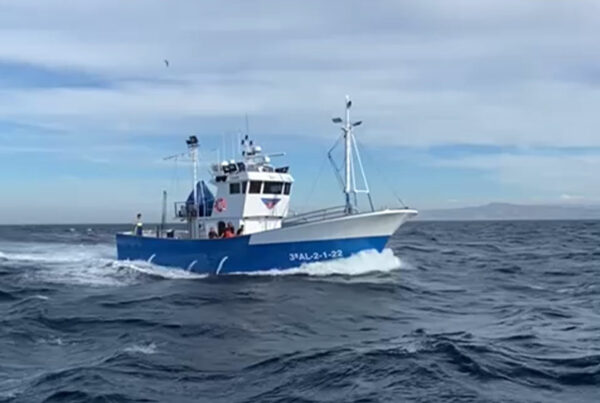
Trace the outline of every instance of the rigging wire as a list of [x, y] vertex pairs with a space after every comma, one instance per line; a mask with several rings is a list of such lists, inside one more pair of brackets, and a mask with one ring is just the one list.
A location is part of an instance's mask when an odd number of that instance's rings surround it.
[[174, 156], [170, 157], [165, 158], [165, 160], [173, 160], [173, 164], [171, 167], [171, 172], [169, 184], [168, 189], [169, 189], [169, 193], [172, 195], [178, 194], [179, 188], [179, 182], [178, 161], [178, 157]]
[[178, 194], [179, 192], [179, 171], [178, 160], [176, 157], [175, 162], [175, 193]]
[[314, 181], [312, 187], [305, 200], [303, 204], [304, 208], [308, 208], [308, 203], [309, 201], [312, 197], [315, 191], [317, 185], [321, 177], [326, 164], [329, 159], [328, 155], [324, 158], [323, 158], [322, 162], [315, 180]]
[[344, 182], [342, 178], [340, 173], [341, 167], [338, 167], [333, 157], [332, 153], [336, 148], [340, 142], [342, 138], [338, 136], [338, 138], [334, 144], [329, 150], [327, 154], [327, 157], [331, 164], [333, 168], [335, 176], [338, 181], [342, 191], [344, 190]]
[[384, 181], [388, 188], [392, 193], [395, 198], [400, 202], [403, 208], [409, 208], [404, 202], [396, 191], [394, 186], [388, 178], [388, 176], [383, 172], [379, 168], [378, 164], [374, 163], [375, 160], [373, 159], [367, 149], [362, 143], [357, 140], [354, 140], [359, 144], [363, 151], [363, 152], [371, 162], [374, 167], [379, 175]]

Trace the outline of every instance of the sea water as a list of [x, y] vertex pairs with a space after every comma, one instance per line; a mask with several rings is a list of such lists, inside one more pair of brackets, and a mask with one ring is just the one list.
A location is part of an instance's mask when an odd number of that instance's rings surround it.
[[205, 276], [139, 262], [115, 261], [114, 232], [127, 228], [116, 226], [82, 226], [0, 227], [0, 402], [386, 402], [408, 401], [499, 402], [600, 402], [600, 222], [522, 222], [410, 222], [396, 233], [383, 253], [367, 252], [345, 260], [305, 265], [289, 271], [270, 270], [251, 275]]

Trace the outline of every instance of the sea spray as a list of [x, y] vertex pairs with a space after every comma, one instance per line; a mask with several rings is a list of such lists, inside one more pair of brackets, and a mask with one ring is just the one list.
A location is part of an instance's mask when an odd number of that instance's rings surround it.
[[380, 253], [374, 250], [363, 251], [350, 257], [326, 261], [316, 262], [303, 264], [296, 268], [287, 269], [283, 270], [279, 269], [275, 269], [251, 272], [236, 272], [231, 274], [244, 275], [270, 275], [274, 276], [285, 275], [297, 275], [320, 276], [341, 275], [356, 276], [376, 272], [387, 272], [398, 269], [403, 265], [401, 261], [390, 249], [385, 249]]

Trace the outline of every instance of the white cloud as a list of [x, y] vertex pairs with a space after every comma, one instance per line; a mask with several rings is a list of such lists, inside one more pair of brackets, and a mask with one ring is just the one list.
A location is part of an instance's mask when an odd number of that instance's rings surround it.
[[567, 202], [580, 201], [584, 200], [585, 198], [584, 196], [578, 195], [566, 194], [562, 194], [560, 197], [560, 199]]
[[449, 160], [437, 160], [439, 166], [471, 169], [488, 173], [490, 181], [520, 189], [523, 196], [521, 200], [536, 196], [550, 200], [554, 199], [556, 195], [561, 195], [562, 200], [573, 200], [577, 199], [600, 200], [600, 177], [596, 174], [600, 169], [600, 154], [571, 155], [496, 154], [498, 155], [474, 156]]
[[[248, 113], [272, 122], [256, 129], [269, 133], [322, 136], [331, 132], [328, 116], [338, 113], [343, 95], [350, 92], [355, 98], [356, 113], [367, 122], [360, 136], [379, 143], [422, 146], [457, 143], [575, 146], [600, 145], [600, 138], [592, 128], [598, 126], [600, 72], [596, 70], [600, 57], [591, 51], [600, 32], [600, 9], [596, 2], [496, 1], [355, 2], [331, 3], [311, 1], [293, 4], [264, 1], [217, 3], [146, 1], [93, 1], [75, 4], [56, 1], [0, 2], [0, 60], [98, 75], [111, 84], [108, 88], [73, 88], [15, 89], [0, 91], [0, 119], [37, 122], [77, 133], [92, 126], [105, 132], [134, 133], [137, 127], [155, 128], [156, 132], [187, 130], [189, 117], [214, 118], [209, 129], [230, 130], [231, 118]], [[162, 63], [164, 57], [172, 63], [168, 69]]]
[[[250, 115], [253, 133], [296, 136], [304, 141], [331, 140], [336, 134], [329, 118], [340, 113], [345, 93], [353, 95], [355, 117], [366, 122], [356, 133], [363, 144], [418, 147], [425, 157], [430, 146], [461, 144], [502, 145], [530, 151], [536, 148], [600, 147], [600, 68], [600, 54], [594, 52], [600, 32], [600, 2], [595, 1], [493, 0], [327, 1], [308, 0], [301, 2], [252, 1], [211, 2], [147, 0], [93, 0], [80, 2], [21, 0], [0, 2], [0, 75], [8, 65], [33, 69], [31, 81], [3, 88], [0, 80], [0, 125], [20, 124], [19, 131], [0, 133], [0, 154], [57, 153], [102, 165], [123, 159], [139, 165], [139, 160], [156, 159], [164, 150], [140, 150], [145, 135], [182, 136], [190, 132], [215, 135], [240, 128], [246, 113]], [[422, 163], [483, 171], [491, 182], [549, 199], [576, 200], [600, 200], [599, 181], [600, 155], [545, 155], [521, 152], [447, 160], [431, 159]], [[55, 200], [57, 210], [67, 197], [85, 198], [82, 194], [124, 189], [120, 202], [135, 210], [135, 198], [146, 198], [141, 181], [56, 181], [64, 196]], [[67, 74], [90, 76], [91, 85], [68, 86], [53, 77]], [[25, 189], [19, 189], [13, 201], [28, 200]], [[461, 204], [483, 195], [460, 196]], [[80, 189], [81, 195], [71, 195], [73, 185]], [[81, 204], [97, 207], [88, 198]]]

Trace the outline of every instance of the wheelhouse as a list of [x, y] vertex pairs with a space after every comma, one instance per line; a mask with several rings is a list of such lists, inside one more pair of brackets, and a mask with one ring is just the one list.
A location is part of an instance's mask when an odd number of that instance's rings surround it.
[[236, 229], [243, 228], [243, 235], [282, 227], [282, 221], [288, 214], [293, 179], [287, 166], [276, 167], [271, 164], [271, 157], [283, 154], [265, 155], [261, 147], [252, 145], [252, 141], [246, 137], [241, 161], [234, 160], [211, 164], [211, 183], [217, 189], [215, 194], [202, 182], [197, 183], [195, 192], [191, 193], [187, 202], [176, 203], [176, 217], [188, 221], [190, 237], [199, 238], [208, 238], [211, 229], [217, 230], [230, 222]]

